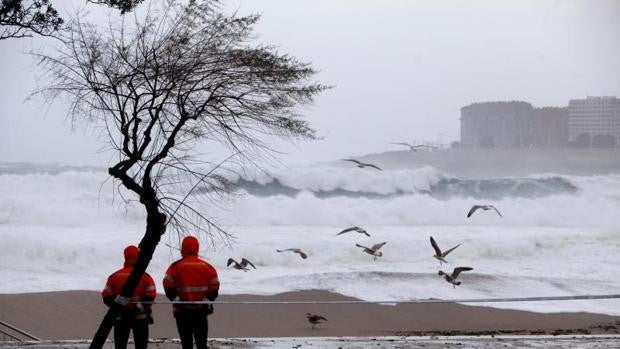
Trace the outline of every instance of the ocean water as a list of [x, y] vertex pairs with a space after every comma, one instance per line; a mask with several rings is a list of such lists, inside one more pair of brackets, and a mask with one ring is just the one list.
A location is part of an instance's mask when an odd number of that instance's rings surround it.
[[[213, 217], [236, 238], [227, 244], [202, 238], [201, 254], [218, 269], [224, 294], [266, 294], [305, 289], [324, 289], [372, 301], [394, 301], [424, 298], [464, 298], [558, 296], [619, 293], [620, 285], [617, 270], [620, 264], [620, 175], [580, 177], [557, 174], [541, 174], [520, 178], [458, 178], [428, 167], [408, 170], [378, 171], [323, 164], [319, 166], [290, 168], [268, 174], [257, 172], [229, 178], [239, 186], [236, 200], [216, 207], [206, 206], [199, 208]], [[54, 165], [12, 164], [0, 163], [0, 294], [78, 289], [101, 290], [108, 274], [122, 266], [122, 250], [127, 244], [138, 244], [144, 229], [144, 215], [139, 205], [126, 206], [103, 169]], [[620, 315], [620, 302], [616, 300], [577, 301], [486, 304], [490, 306], [547, 312], [566, 311], [584, 311]], [[167, 265], [179, 257], [178, 250], [161, 244], [148, 269], [159, 286]], [[448, 271], [457, 266], [470, 266], [475, 270], [461, 274], [462, 285], [454, 288], [437, 275], [438, 270]], [[445, 249], [463, 243], [447, 257], [449, 264], [440, 266], [429, 243], [430, 235]], [[250, 259], [258, 268], [245, 272], [225, 267], [228, 257]], [[354, 244], [369, 245], [385, 241], [383, 256], [375, 261]], [[503, 219], [491, 211], [479, 211], [469, 219], [465, 217], [471, 205], [481, 203], [494, 205], [503, 213]], [[365, 227], [372, 237], [351, 233], [335, 236], [340, 230], [353, 225]], [[301, 248], [310, 256], [305, 260], [292, 253], [278, 253], [274, 250], [292, 247]], [[162, 242], [178, 247], [178, 235], [165, 235]]]

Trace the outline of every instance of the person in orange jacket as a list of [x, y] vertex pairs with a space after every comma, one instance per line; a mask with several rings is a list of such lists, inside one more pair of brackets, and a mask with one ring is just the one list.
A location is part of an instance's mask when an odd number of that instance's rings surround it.
[[[206, 300], [213, 301], [217, 298], [220, 285], [216, 269], [205, 261], [198, 257], [199, 243], [195, 237], [189, 236], [183, 239], [181, 250], [182, 259], [172, 263], [166, 272], [163, 282], [165, 293], [170, 300], [191, 301], [202, 301]], [[193, 349], [193, 338], [198, 349], [207, 349], [208, 325], [207, 316], [213, 312], [213, 306], [206, 304], [173, 304], [173, 311], [182, 345], [182, 349]]]
[[155, 284], [150, 274], [144, 273], [138, 284], [131, 298], [127, 300], [117, 298], [131, 271], [138, 257], [139, 251], [138, 247], [131, 245], [124, 249], [124, 267], [114, 272], [108, 277], [106, 285], [102, 292], [103, 302], [110, 307], [115, 301], [125, 303], [124, 308], [121, 314], [116, 320], [114, 327], [114, 337], [115, 349], [126, 349], [130, 331], [133, 331], [134, 341], [136, 349], [146, 349], [147, 345], [149, 332], [148, 327], [153, 321], [151, 314], [151, 304], [154, 300], [156, 296], [156, 289]]

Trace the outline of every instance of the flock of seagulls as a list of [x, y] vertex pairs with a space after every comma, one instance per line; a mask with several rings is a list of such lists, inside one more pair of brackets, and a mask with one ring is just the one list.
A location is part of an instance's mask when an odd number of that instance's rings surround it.
[[[438, 275], [443, 277], [448, 283], [452, 284], [455, 289], [457, 285], [461, 285], [461, 281], [457, 280], [461, 273], [473, 270], [473, 267], [460, 266], [454, 268], [451, 274], [449, 274], [441, 270], [438, 271]], [[446, 250], [442, 251], [435, 239], [431, 235], [430, 242], [435, 254], [432, 256], [440, 262], [440, 266], [444, 263], [448, 263], [445, 257], [461, 245], [460, 243]], [[480, 210], [484, 211], [493, 210], [501, 217], [503, 217], [500, 211], [494, 205], [473, 205], [466, 215], [469, 219], [476, 211]], [[374, 245], [369, 248], [359, 244], [356, 244], [357, 247], [363, 248], [363, 251], [374, 256], [374, 261], [383, 254], [378, 250], [387, 242], [385, 242]], [[359, 168], [369, 167], [381, 170], [381, 168], [376, 165], [369, 163], [365, 163], [355, 159], [343, 159], [343, 161], [348, 161], [356, 163]], [[403, 142], [399, 142], [390, 144], [401, 145], [409, 147], [410, 151], [416, 151], [425, 147], [422, 145], [414, 145]], [[355, 231], [370, 236], [365, 230], [356, 226], [354, 227], [348, 228], [339, 233], [338, 235], [351, 231]], [[313, 329], [315, 324], [313, 322]]]
[[[249, 266], [256, 269], [255, 265], [251, 261], [246, 258], [242, 258], [240, 262], [237, 262], [234, 258], [229, 258], [227, 262], [227, 266], [238, 270], [249, 271]], [[382, 256], [382, 252], [378, 251], [387, 243], [385, 242], [381, 242], [368, 247], [358, 244], [356, 246], [363, 249], [363, 252], [367, 253], [373, 256], [373, 260], [376, 260], [377, 258]], [[344, 234], [348, 232], [356, 232], [363, 235], [370, 237], [370, 234], [364, 229], [360, 227], [356, 226], [352, 226], [343, 230], [336, 234], [336, 236]], [[280, 253], [287, 252], [292, 252], [299, 255], [303, 259], [308, 259], [308, 254], [299, 248], [287, 248], [285, 249], [276, 249], [276, 252]]]
[[[433, 257], [438, 260], [441, 267], [444, 263], [448, 264], [446, 257], [461, 245], [460, 243], [446, 250], [442, 250], [435, 239], [431, 235], [430, 242], [434, 252]], [[455, 287], [462, 284], [457, 279], [462, 272], [471, 271], [472, 267], [460, 266], [454, 268], [452, 272], [449, 274], [441, 270], [438, 271], [438, 275], [442, 277], [449, 283]], [[355, 246], [361, 248], [363, 252], [373, 256], [374, 261], [383, 256], [381, 249], [387, 242], [384, 241], [373, 245], [369, 247], [356, 243]], [[249, 266], [256, 269], [253, 263], [243, 257], [240, 263], [229, 257], [227, 265], [239, 270], [250, 271]], [[476, 211], [480, 210], [484, 211], [493, 210], [501, 217], [503, 217], [499, 210], [494, 205], [473, 205], [467, 213], [467, 218], [470, 218]], [[316, 325], [327, 321], [326, 317], [317, 314], [308, 313], [304, 314], [314, 330]], [[351, 232], [355, 232], [366, 237], [371, 237], [367, 230], [358, 226], [352, 226], [342, 230], [335, 235], [338, 236]], [[308, 254], [298, 248], [287, 248], [285, 249], [276, 249], [277, 253], [290, 252], [297, 254], [303, 259], [308, 259]], [[380, 167], [371, 163], [367, 163], [354, 159], [349, 158], [342, 161], [354, 162], [360, 168], [364, 168], [368, 167], [383, 171]], [[428, 146], [420, 145], [413, 145], [402, 142], [393, 144], [409, 146], [411, 151], [415, 151]]]

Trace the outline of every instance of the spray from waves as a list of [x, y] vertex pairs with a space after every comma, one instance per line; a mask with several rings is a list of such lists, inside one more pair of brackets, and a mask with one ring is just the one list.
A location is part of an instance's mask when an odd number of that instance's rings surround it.
[[[579, 177], [561, 176], [553, 174], [521, 178], [460, 179], [446, 176], [431, 167], [414, 170], [372, 171], [325, 166], [321, 167], [297, 167], [271, 176], [258, 172], [231, 179], [240, 190], [249, 193], [220, 208], [209, 205], [195, 207], [202, 212], [207, 212], [225, 226], [236, 225], [305, 225], [309, 226], [378, 225], [459, 225], [465, 224], [566, 226], [608, 226], [620, 223], [616, 213], [620, 202], [620, 176]], [[142, 222], [145, 214], [139, 204], [126, 205], [116, 193], [105, 171], [88, 168], [65, 168], [50, 174], [47, 167], [41, 168], [29, 165], [22, 169], [13, 165], [10, 174], [5, 164], [0, 164], [5, 171], [0, 177], [0, 223], [35, 224], [66, 226], [79, 226], [123, 221]], [[483, 213], [465, 221], [467, 209], [481, 200], [494, 204], [505, 214], [503, 219]]]
[[609, 197], [601, 198], [590, 195], [557, 195], [539, 199], [511, 198], [494, 201], [484, 201], [495, 205], [503, 213], [503, 219], [493, 212], [478, 212], [470, 218], [466, 218], [467, 213], [472, 205], [480, 203], [476, 200], [468, 198], [456, 198], [446, 201], [426, 196], [407, 195], [388, 200], [358, 199], [339, 197], [320, 199], [304, 191], [295, 197], [275, 196], [263, 198], [247, 195], [236, 200], [232, 207], [217, 214], [222, 221], [251, 226], [275, 226], [294, 225], [317, 226], [338, 226], [342, 228], [353, 225], [367, 226], [400, 225], [445, 225], [452, 226], [475, 225], [510, 226], [580, 227], [587, 226], [611, 226], [620, 224], [620, 201]]
[[3, 162], [5, 163], [0, 163], [0, 175], [17, 175], [40, 174], [56, 175], [65, 172], [100, 172], [105, 170], [103, 168], [88, 166], [75, 166], [58, 163], [37, 164], [31, 163]]
[[[548, 174], [523, 178], [460, 179], [447, 177], [432, 168], [383, 172], [323, 167], [325, 168], [295, 169], [275, 175], [247, 175], [233, 180], [248, 194], [237, 200], [229, 212], [222, 212], [220, 216], [241, 225], [305, 225], [309, 226], [332, 225], [454, 225], [473, 224], [562, 227], [611, 226], [620, 223], [616, 213], [620, 207], [620, 175], [583, 177]], [[473, 204], [481, 202], [494, 204], [505, 214], [502, 220], [494, 214], [481, 213], [465, 220], [466, 213]]]
[[0, 176], [0, 224], [17, 224], [59, 226], [87, 226], [97, 224], [108, 224], [112, 222], [142, 220], [144, 216], [142, 209], [136, 205], [131, 203], [127, 205], [118, 195], [113, 187], [113, 183], [105, 171], [89, 167], [75, 167], [59, 165], [5, 164], [0, 164], [1, 171]]

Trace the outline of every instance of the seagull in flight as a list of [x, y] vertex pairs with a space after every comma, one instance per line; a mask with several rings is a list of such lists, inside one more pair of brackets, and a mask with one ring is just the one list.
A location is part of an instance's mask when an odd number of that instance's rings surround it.
[[389, 144], [408, 146], [410, 151], [415, 152], [423, 148], [433, 148], [432, 146], [422, 145], [414, 145], [404, 142], [393, 142]]
[[442, 265], [442, 261], [444, 263], [448, 263], [444, 258], [451, 252], [455, 249], [461, 245], [461, 243], [443, 252], [441, 250], [436, 242], [432, 236], [431, 235], [430, 240], [431, 244], [436, 254], [432, 257], [434, 257], [440, 261], [440, 265]]
[[443, 276], [446, 281], [452, 284], [455, 289], [456, 285], [460, 285], [461, 283], [460, 281], [456, 281], [457, 278], [461, 272], [474, 270], [470, 267], [456, 267], [450, 275], [440, 270], [437, 275]]
[[377, 166], [373, 164], [361, 162], [361, 161], [354, 159], [342, 159], [343, 161], [347, 161], [355, 163], [359, 168], [370, 167], [383, 171], [382, 169]]
[[245, 258], [242, 258], [241, 262], [236, 262], [233, 258], [229, 258], [227, 264], [227, 266], [233, 265], [233, 268], [240, 270], [248, 271], [249, 270], [248, 265], [256, 269], [256, 268], [250, 261]]
[[359, 232], [357, 233], [363, 234], [369, 237], [370, 237], [370, 234], [364, 229], [357, 226], [353, 226], [345, 229], [338, 233], [337, 235], [339, 235], [352, 231]]
[[490, 210], [495, 210], [496, 213], [501, 217], [503, 217], [499, 210], [492, 205], [475, 205], [473, 206], [472, 206], [467, 215], [467, 218], [471, 217], [476, 210], [481, 209], [485, 211]]
[[320, 315], [308, 313], [306, 313], [307, 320], [312, 324], [312, 329], [314, 329], [316, 325], [327, 320], [326, 318]]
[[306, 253], [304, 253], [301, 249], [297, 248], [290, 248], [286, 249], [281, 249], [283, 250], [278, 249], [275, 251], [280, 252], [291, 251], [295, 253], [299, 254], [302, 259], [306, 259], [308, 257]]
[[378, 250], [387, 243], [386, 242], [382, 242], [377, 244], [376, 244], [369, 248], [365, 246], [357, 244], [355, 245], [358, 247], [363, 248], [363, 252], [367, 253], [373, 256], [373, 260], [376, 260], [377, 258], [382, 256], [382, 252]]

